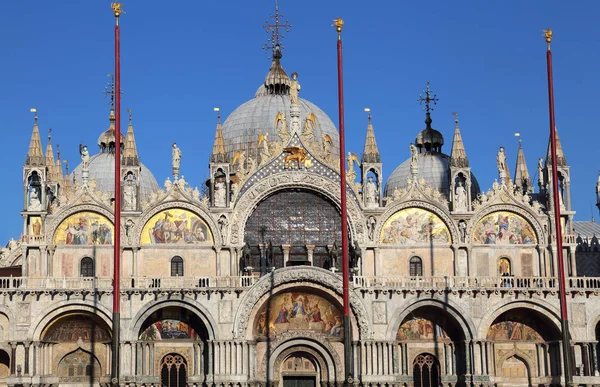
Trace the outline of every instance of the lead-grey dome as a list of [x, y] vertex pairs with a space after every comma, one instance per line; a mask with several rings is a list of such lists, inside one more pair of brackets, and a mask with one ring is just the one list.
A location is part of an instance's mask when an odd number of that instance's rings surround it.
[[[268, 132], [270, 141], [279, 141], [275, 121], [278, 112], [285, 112], [289, 130], [291, 120], [290, 113], [290, 96], [286, 94], [266, 94], [264, 86], [261, 86], [253, 99], [246, 102], [233, 111], [225, 121], [222, 127], [222, 131], [225, 145], [225, 150], [232, 161], [236, 152], [242, 150], [256, 158], [258, 135]], [[299, 98], [301, 126], [309, 113], [314, 113], [317, 118], [317, 127], [314, 132], [316, 137], [320, 142], [323, 135], [329, 135], [333, 141], [334, 146], [333, 153], [339, 156], [339, 135], [336, 127], [326, 114], [318, 107], [309, 101]]]
[[[115, 160], [114, 153], [105, 152], [94, 155], [90, 158], [89, 165], [89, 179], [96, 181], [98, 189], [108, 192], [114, 192], [114, 178]], [[143, 201], [154, 191], [161, 189], [153, 175], [147, 167], [140, 163], [141, 171], [139, 178], [140, 192], [140, 197]], [[71, 177], [80, 182], [82, 181], [81, 173], [82, 167], [81, 163], [73, 171]]]
[[[447, 197], [449, 197], [450, 186], [449, 181], [449, 167], [450, 157], [444, 154], [435, 152], [423, 152], [418, 155], [418, 179], [424, 178], [428, 185], [436, 189]], [[392, 196], [395, 189], [399, 189], [408, 185], [407, 180], [411, 175], [410, 168], [410, 158], [397, 167], [392, 173], [388, 179], [385, 187], [384, 196]], [[474, 175], [471, 172], [471, 197], [474, 199], [480, 191], [478, 183]]]

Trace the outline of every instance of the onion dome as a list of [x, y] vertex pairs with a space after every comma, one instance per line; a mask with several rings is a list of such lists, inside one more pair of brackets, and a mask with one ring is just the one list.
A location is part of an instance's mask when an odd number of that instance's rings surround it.
[[[116, 132], [115, 127], [115, 119], [116, 121], [115, 113], [113, 109], [111, 109], [109, 117], [109, 128], [101, 134], [98, 138], [97, 143], [100, 148], [100, 151], [103, 153], [107, 152], [114, 153], [115, 149], [116, 140], [115, 139]], [[121, 133], [120, 145], [122, 149], [125, 142], [125, 136]]]
[[429, 112], [427, 112], [425, 121], [426, 125], [426, 128], [418, 134], [415, 140], [415, 144], [418, 149], [420, 153], [425, 152], [441, 152], [441, 149], [444, 143], [444, 139], [442, 134], [436, 130], [431, 127], [432, 120]]

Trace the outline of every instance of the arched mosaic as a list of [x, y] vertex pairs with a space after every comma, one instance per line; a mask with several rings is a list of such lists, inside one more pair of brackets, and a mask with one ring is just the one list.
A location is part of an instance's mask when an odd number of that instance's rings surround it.
[[403, 245], [436, 243], [443, 244], [450, 243], [451, 239], [449, 230], [445, 223], [434, 213], [420, 208], [406, 208], [395, 213], [387, 219], [382, 228], [380, 236], [380, 243], [387, 244]]
[[61, 343], [82, 341], [85, 342], [106, 343], [111, 341], [110, 333], [104, 323], [89, 315], [83, 315], [77, 314], [75, 315], [68, 315], [60, 318], [56, 321], [43, 333], [42, 340], [46, 342], [56, 342]]
[[323, 334], [328, 336], [343, 337], [343, 319], [342, 314], [336, 306], [321, 296], [304, 292], [284, 292], [273, 297], [263, 306], [257, 315], [254, 332], [257, 337], [275, 337], [282, 333], [292, 331], [310, 331]]
[[213, 237], [205, 221], [196, 214], [188, 210], [179, 208], [171, 208], [162, 211], [152, 216], [143, 228], [140, 240], [140, 244], [207, 244], [212, 245], [213, 241]]
[[487, 335], [487, 340], [502, 341], [544, 341], [540, 333], [535, 320], [526, 318], [519, 321], [515, 321], [511, 319], [495, 322], [489, 329]]
[[86, 211], [82, 211], [69, 216], [60, 223], [54, 235], [54, 245], [112, 245], [114, 232], [114, 227], [111, 222], [104, 216], [94, 212]]
[[423, 318], [418, 318], [418, 317], [406, 321], [399, 327], [397, 335], [397, 340], [416, 340], [414, 341], [424, 340], [429, 341], [434, 339], [441, 340], [450, 340], [450, 338], [444, 329], [430, 320]]
[[474, 244], [497, 244], [501, 245], [520, 244], [536, 244], [537, 240], [533, 226], [525, 219], [517, 214], [505, 211], [500, 211], [489, 214], [480, 220], [474, 228], [472, 239]]
[[196, 332], [193, 327], [186, 323], [186, 322], [174, 319], [165, 319], [154, 322], [150, 325], [140, 334], [139, 339], [142, 340], [153, 340], [151, 341], [169, 339], [187, 339], [196, 340], [200, 337]]

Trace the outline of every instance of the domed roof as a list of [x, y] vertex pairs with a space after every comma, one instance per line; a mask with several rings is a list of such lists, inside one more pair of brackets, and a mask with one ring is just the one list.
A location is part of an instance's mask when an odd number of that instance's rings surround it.
[[[261, 86], [257, 92], [255, 97], [241, 105], [231, 113], [222, 126], [222, 130], [226, 153], [229, 155], [229, 160], [233, 160], [235, 154], [239, 149], [256, 158], [258, 135], [268, 132], [270, 141], [280, 141], [275, 126], [275, 118], [279, 112], [285, 113], [289, 129], [291, 120], [290, 113], [291, 100], [288, 94], [267, 94], [265, 86]], [[339, 155], [339, 135], [336, 127], [327, 115], [318, 107], [309, 101], [299, 98], [301, 124], [310, 112], [314, 113], [317, 118], [317, 127], [315, 131], [316, 138], [320, 140], [324, 135], [329, 135], [333, 141], [332, 153]]]
[[[436, 189], [447, 197], [449, 197], [450, 186], [449, 181], [449, 169], [450, 157], [444, 154], [436, 152], [423, 152], [418, 155], [418, 179], [424, 178], [428, 185]], [[411, 158], [409, 158], [397, 167], [392, 173], [388, 179], [385, 187], [384, 196], [392, 196], [395, 189], [399, 189], [408, 186], [407, 179], [411, 176], [410, 167]], [[472, 183], [471, 190], [471, 196], [473, 200], [480, 191], [478, 183], [474, 175], [471, 172], [471, 179]]]
[[[94, 155], [90, 158], [89, 165], [89, 179], [96, 181], [98, 189], [108, 192], [114, 192], [114, 179], [115, 157], [114, 153], [109, 152], [105, 152]], [[140, 192], [140, 199], [145, 199], [154, 191], [161, 189], [153, 175], [147, 167], [140, 163], [141, 171], [139, 178]], [[82, 164], [80, 163], [73, 171], [71, 177], [80, 182], [82, 181]]]
[[438, 131], [432, 128], [426, 128], [418, 134], [415, 140], [415, 145], [419, 148], [427, 148], [428, 145], [441, 147], [444, 143], [444, 139], [442, 134]]

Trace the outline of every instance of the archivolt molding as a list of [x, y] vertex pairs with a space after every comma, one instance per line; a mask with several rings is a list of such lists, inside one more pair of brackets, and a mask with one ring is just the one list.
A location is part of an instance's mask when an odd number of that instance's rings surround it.
[[281, 364], [287, 357], [299, 351], [310, 353], [320, 365], [321, 371], [320, 375], [322, 382], [331, 381], [335, 379], [339, 380], [343, 379], [341, 359], [330, 343], [320, 337], [311, 338], [290, 336], [291, 335], [282, 334], [283, 339], [275, 343], [268, 356], [264, 356], [260, 366], [263, 371], [267, 371], [267, 361], [272, 361], [272, 367], [269, 368], [271, 380], [279, 380]]
[[528, 368], [530, 379], [537, 375], [536, 362], [536, 357], [535, 352], [531, 351], [527, 351], [532, 353], [527, 353], [519, 349], [515, 346], [510, 350], [498, 357], [495, 365], [497, 370], [501, 370], [504, 362], [510, 357], [515, 356], [521, 359], [525, 363]]
[[164, 202], [151, 208], [143, 214], [143, 216], [137, 219], [137, 222], [133, 231], [133, 235], [132, 239], [136, 244], [140, 244], [142, 230], [148, 221], [155, 215], [161, 211], [174, 208], [179, 208], [188, 210], [195, 213], [206, 222], [209, 227], [214, 240], [214, 244], [217, 249], [221, 248], [222, 240], [218, 227], [211, 214], [204, 208], [187, 202], [179, 201], [167, 201], [169, 202]]
[[431, 203], [419, 200], [411, 200], [413, 201], [395, 202], [390, 206], [386, 207], [385, 211], [379, 218], [376, 225], [375, 233], [374, 233], [376, 241], [378, 242], [381, 235], [382, 229], [386, 221], [398, 211], [410, 208], [419, 208], [430, 211], [442, 219], [450, 232], [452, 240], [451, 243], [458, 243], [460, 240], [457, 226], [453, 220], [450, 217], [448, 213], [439, 207]]
[[[295, 171], [275, 174], [268, 177], [263, 180], [258, 182], [251, 187], [238, 198], [235, 204], [235, 211], [230, 222], [231, 226], [230, 241], [234, 245], [242, 242], [245, 225], [249, 217], [260, 202], [270, 195], [278, 191], [289, 188], [304, 189], [317, 192], [323, 195], [329, 199], [339, 208], [341, 200], [340, 197], [340, 186], [331, 180], [315, 174], [301, 171]], [[353, 200], [354, 196], [348, 195], [348, 218], [352, 236], [361, 243], [366, 243], [364, 225], [366, 221], [359, 204], [356, 200]]]
[[[110, 210], [103, 206], [92, 204], [84, 204], [82, 205], [68, 206], [63, 210], [56, 215], [51, 218], [53, 219], [49, 222], [47, 230], [50, 230], [47, 234], [50, 239], [51, 237], [51, 243], [54, 244], [54, 237], [57, 229], [64, 219], [76, 213], [85, 211], [94, 212], [100, 214], [104, 216], [114, 225], [114, 215], [112, 210]], [[46, 218], [50, 220], [50, 217]]]
[[[334, 291], [338, 294], [342, 293], [343, 285], [341, 277], [331, 272], [324, 269], [313, 267], [300, 268], [298, 267], [288, 267], [276, 270], [272, 273], [263, 277], [249, 290], [241, 301], [234, 323], [234, 329], [233, 333], [235, 338], [243, 339], [250, 324], [253, 324], [249, 320], [254, 308], [261, 307], [257, 303], [264, 295], [275, 290], [279, 286], [287, 283], [298, 282], [312, 282], [330, 289]], [[361, 339], [367, 339], [371, 338], [371, 332], [369, 324], [369, 316], [367, 310], [358, 296], [352, 291], [350, 291], [350, 306], [355, 316], [358, 326]]]
[[492, 205], [483, 207], [476, 212], [471, 220], [468, 224], [466, 232], [468, 237], [466, 239], [472, 246], [473, 242], [472, 238], [475, 227], [481, 219], [492, 213], [502, 211], [511, 212], [524, 218], [534, 227], [536, 234], [538, 245], [545, 245], [544, 241], [548, 238], [544, 234], [542, 226], [537, 216], [526, 209], [513, 204], [494, 204]]

